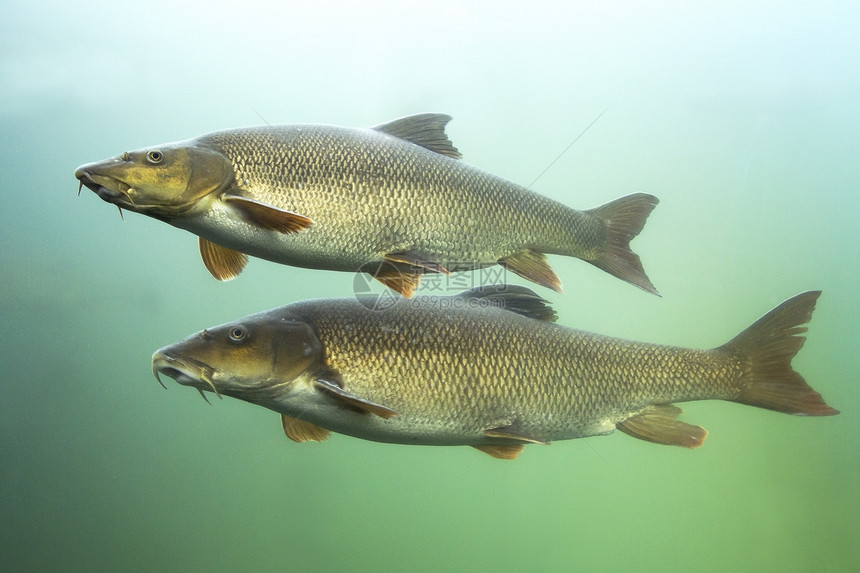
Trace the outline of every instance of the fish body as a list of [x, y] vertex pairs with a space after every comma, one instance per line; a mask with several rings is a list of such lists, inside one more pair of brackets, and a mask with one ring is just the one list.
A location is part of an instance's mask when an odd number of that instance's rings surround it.
[[649, 292], [657, 293], [629, 245], [658, 201], [649, 194], [633, 194], [588, 211], [578, 211], [459, 161], [460, 156], [443, 131], [450, 117], [438, 114], [418, 114], [367, 129], [314, 125], [265, 126], [215, 132], [185, 141], [124, 153], [119, 157], [78, 167], [75, 177], [105, 200], [125, 209], [148, 215], [198, 235], [203, 262], [216, 278], [229, 280], [240, 273], [249, 255], [289, 265], [352, 272], [362, 270], [409, 297], [425, 272], [446, 273], [502, 264], [513, 272], [558, 291], [562, 283], [545, 261], [545, 253], [579, 257]]
[[535, 293], [522, 287], [503, 285], [470, 290], [455, 296], [406, 298], [386, 310], [375, 310], [362, 299], [306, 300], [200, 332], [153, 354], [153, 371], [184, 384], [251, 402], [281, 413], [287, 435], [297, 441], [325, 439], [330, 431], [381, 442], [423, 445], [471, 445], [499, 458], [514, 458], [524, 445], [606, 434], [616, 429], [652, 442], [695, 447], [704, 441], [706, 430], [678, 420], [676, 402], [711, 399], [729, 400], [796, 414], [824, 415], [837, 413], [791, 369], [790, 360], [802, 344], [804, 332], [819, 292], [804, 293], [782, 304], [727, 344], [707, 351], [634, 342], [554, 325], [555, 313]]

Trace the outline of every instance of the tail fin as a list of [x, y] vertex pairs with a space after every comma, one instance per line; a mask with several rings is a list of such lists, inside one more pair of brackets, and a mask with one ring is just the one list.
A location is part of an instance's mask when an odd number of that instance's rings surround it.
[[630, 250], [629, 243], [642, 229], [647, 218], [659, 201], [655, 196], [639, 193], [623, 197], [588, 211], [604, 220], [606, 227], [606, 244], [601, 258], [589, 261], [595, 266], [648, 292], [659, 295], [656, 289], [645, 274], [638, 255]]
[[840, 413], [826, 404], [820, 395], [807, 384], [801, 375], [792, 369], [791, 360], [804, 344], [805, 338], [801, 334], [807, 331], [806, 325], [810, 318], [821, 291], [809, 291], [787, 300], [769, 312], [729, 342], [717, 349], [746, 360], [746, 371], [742, 377], [740, 394], [732, 401], [792, 414], [817, 416], [832, 415]]

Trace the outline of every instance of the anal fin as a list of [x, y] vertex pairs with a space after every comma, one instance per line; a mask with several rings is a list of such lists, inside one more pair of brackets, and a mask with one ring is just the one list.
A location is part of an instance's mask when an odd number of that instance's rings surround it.
[[472, 447], [481, 451], [493, 457], [498, 459], [513, 460], [520, 454], [524, 446], [520, 444], [509, 445], [505, 444], [484, 444], [480, 445], [473, 445]]
[[516, 274], [522, 277], [560, 293], [563, 292], [560, 279], [546, 261], [545, 255], [531, 250], [526, 250], [508, 256], [498, 260], [498, 263]]
[[321, 442], [327, 439], [330, 434], [329, 430], [316, 425], [309, 422], [281, 414], [282, 426], [288, 438], [296, 442], [303, 442], [308, 441]]
[[324, 379], [318, 379], [314, 381], [314, 387], [318, 390], [328, 395], [347, 408], [368, 414], [373, 414], [386, 419], [396, 416], [397, 412], [379, 404], [364, 399], [347, 392], [335, 383]]
[[676, 419], [682, 410], [674, 405], [651, 405], [623, 421], [616, 424], [617, 429], [633, 437], [654, 443], [666, 445], [675, 445], [690, 448], [696, 448], [702, 445], [707, 435], [707, 431], [701, 427], [685, 423]]
[[242, 219], [248, 223], [264, 229], [277, 231], [286, 234], [296, 233], [313, 226], [313, 221], [303, 215], [275, 207], [259, 201], [236, 195], [223, 195], [223, 201], [231, 207]]
[[200, 253], [204, 264], [215, 279], [222, 281], [229, 280], [234, 278], [240, 274], [248, 262], [248, 257], [243, 253], [221, 246], [202, 237], [198, 237], [198, 244]]

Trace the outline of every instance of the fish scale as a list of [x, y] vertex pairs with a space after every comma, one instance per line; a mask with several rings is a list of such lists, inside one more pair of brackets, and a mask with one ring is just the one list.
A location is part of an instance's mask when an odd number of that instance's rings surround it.
[[[342, 131], [334, 127], [308, 127], [300, 129], [285, 129], [271, 133], [254, 129], [226, 132], [201, 141], [218, 146], [233, 161], [236, 177], [256, 198], [280, 208], [300, 213], [331, 226], [345, 242], [374, 244], [376, 239], [381, 245], [391, 235], [404, 238], [386, 245], [390, 249], [405, 248], [408, 237], [423, 237], [426, 251], [449, 263], [481, 261], [493, 264], [518, 246], [509, 236], [540, 249], [563, 242], [571, 232], [566, 229], [577, 226], [579, 243], [571, 247], [584, 254], [601, 239], [599, 225], [559, 205], [544, 205], [548, 200], [531, 193], [523, 193], [509, 183], [472, 168], [464, 172], [457, 161], [405, 142], [372, 134], [368, 138], [357, 137], [354, 130]], [[354, 216], [353, 201], [344, 195], [361, 197], [365, 210], [377, 216], [376, 220]], [[490, 247], [480, 250], [466, 250], [459, 246], [463, 235], [472, 235], [474, 244]], [[378, 256], [386, 249], [377, 249], [373, 254]]]
[[[669, 403], [680, 399], [729, 398], [737, 393], [736, 377], [719, 378], [709, 373], [729, 370], [729, 356], [662, 345], [642, 345], [568, 329], [502, 311], [482, 313], [458, 313], [446, 321], [446, 311], [427, 309], [416, 313], [413, 306], [383, 313], [357, 312], [350, 303], [317, 305], [306, 315], [301, 304], [294, 311], [313, 324], [326, 353], [326, 364], [343, 375], [344, 389], [403, 413], [419, 411], [428, 418], [462, 424], [462, 428], [480, 435], [490, 420], [511, 415], [509, 406], [496, 406], [506, 401], [515, 403], [522, 428], [541, 441], [569, 438], [615, 422], [653, 402]], [[540, 412], [557, 421], [553, 428], [538, 427], [529, 419], [532, 412]], [[464, 400], [467, 395], [472, 402], [482, 404], [484, 409], [476, 413]], [[397, 324], [400, 330], [394, 338], [387, 333], [389, 324]], [[432, 342], [428, 345], [411, 343], [422, 335]], [[350, 315], [351, 330], [345, 330], [343, 316]], [[393, 363], [385, 358], [392, 355], [398, 358]]]

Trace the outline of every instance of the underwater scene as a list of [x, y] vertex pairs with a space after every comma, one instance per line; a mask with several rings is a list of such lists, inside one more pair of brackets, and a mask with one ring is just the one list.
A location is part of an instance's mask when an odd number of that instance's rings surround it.
[[[7, 5], [0, 26], [0, 177], [2, 181], [0, 315], [0, 571], [522, 571], [855, 571], [860, 565], [860, 392], [857, 387], [860, 305], [860, 9], [844, 1], [789, 6], [767, 2], [434, 2], [246, 2], [241, 5], [156, 0], [139, 5], [101, 1]], [[579, 344], [588, 360], [571, 396], [517, 405], [517, 417], [484, 420], [489, 402], [530, 394]], [[258, 381], [277, 368], [312, 400], [292, 405], [230, 386], [241, 376]], [[727, 371], [753, 369], [761, 347], [763, 370], [776, 368], [802, 392], [786, 398], [771, 386], [749, 393]], [[671, 397], [633, 383], [654, 358], [656, 380], [680, 359], [694, 390]], [[188, 198], [200, 189], [223, 195], [195, 220], [187, 202], [143, 199], [150, 189]], [[366, 166], [339, 160], [332, 141], [353, 145], [354, 138], [376, 150]], [[285, 149], [274, 132], [310, 138], [302, 159], [270, 155]], [[475, 424], [476, 435], [415, 434], [445, 425], [439, 416]], [[386, 345], [399, 337], [426, 345], [410, 362]], [[400, 195], [375, 201], [366, 184], [391, 177]], [[360, 192], [298, 200], [298, 193], [341, 185]], [[297, 194], [269, 198], [266, 184], [290, 180]], [[417, 195], [398, 186], [411, 177], [435, 182]], [[411, 248], [378, 251], [392, 237], [423, 242]], [[454, 380], [475, 380], [451, 397], [421, 390], [453, 388]], [[590, 332], [556, 351], [564, 328]], [[422, 429], [407, 425], [413, 406], [430, 417]], [[292, 328], [270, 340], [255, 328], [274, 324]], [[450, 193], [445, 176], [480, 191]], [[236, 321], [287, 304], [289, 311]], [[302, 350], [284, 360], [282, 340]], [[267, 152], [246, 136], [265, 134]], [[613, 246], [613, 225], [625, 226]]]

